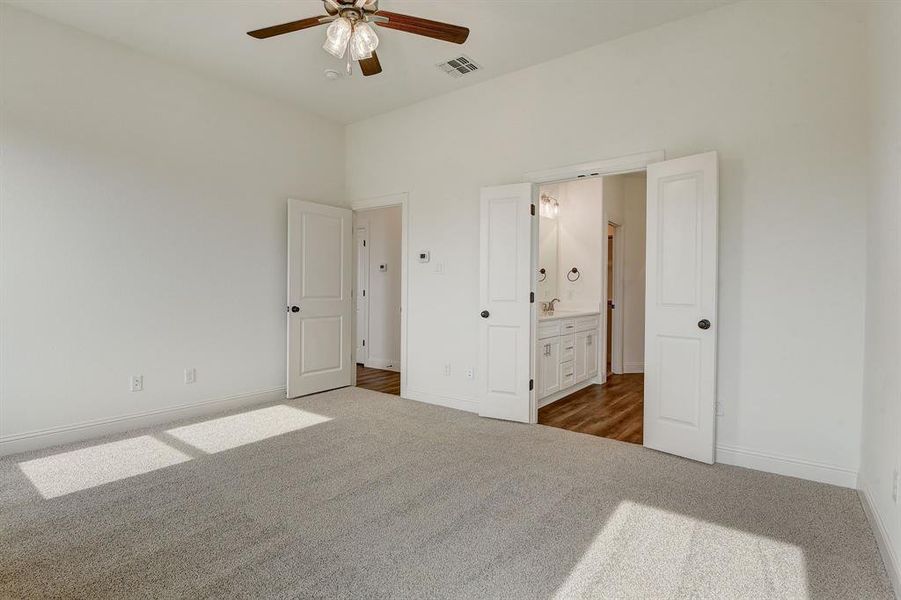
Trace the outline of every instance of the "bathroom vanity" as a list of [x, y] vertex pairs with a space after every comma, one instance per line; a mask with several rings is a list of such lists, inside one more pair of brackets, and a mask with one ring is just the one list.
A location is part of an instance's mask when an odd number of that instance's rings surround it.
[[539, 408], [549, 404], [593, 383], [599, 372], [599, 348], [600, 314], [596, 312], [587, 312], [557, 310], [551, 313], [540, 314], [538, 318], [536, 355], [537, 373], [536, 389]]

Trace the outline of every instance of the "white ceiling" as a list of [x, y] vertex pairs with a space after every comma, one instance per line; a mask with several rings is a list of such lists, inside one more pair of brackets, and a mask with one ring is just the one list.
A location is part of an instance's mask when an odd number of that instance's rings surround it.
[[[733, 0], [380, 0], [381, 9], [468, 26], [472, 33], [463, 47], [393, 30], [377, 29], [381, 40], [378, 52], [384, 72], [368, 79], [358, 75], [329, 82], [323, 75], [326, 68], [341, 70], [343, 63], [321, 50], [325, 29], [321, 27], [260, 41], [245, 35], [245, 31], [325, 13], [320, 0], [11, 0], [12, 4], [171, 62], [176, 62], [252, 90], [293, 102], [298, 106], [342, 123], [352, 122], [616, 38], [726, 4]], [[484, 70], [455, 80], [434, 66], [463, 52], [482, 65]]]

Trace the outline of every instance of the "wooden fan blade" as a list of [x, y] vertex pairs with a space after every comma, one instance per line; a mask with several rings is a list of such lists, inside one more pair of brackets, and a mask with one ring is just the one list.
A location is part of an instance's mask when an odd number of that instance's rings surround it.
[[265, 39], [271, 37], [293, 32], [321, 25], [320, 19], [327, 18], [327, 14], [321, 16], [313, 17], [264, 28], [248, 32], [248, 35], [257, 39]]
[[388, 17], [388, 22], [375, 22], [380, 27], [398, 30], [458, 44], [463, 44], [469, 36], [469, 29], [464, 27], [402, 14], [385, 11], [377, 11], [377, 16]]
[[363, 76], [368, 76], [375, 75], [383, 71], [378, 58], [376, 52], [372, 52], [371, 58], [360, 60], [359, 63]]

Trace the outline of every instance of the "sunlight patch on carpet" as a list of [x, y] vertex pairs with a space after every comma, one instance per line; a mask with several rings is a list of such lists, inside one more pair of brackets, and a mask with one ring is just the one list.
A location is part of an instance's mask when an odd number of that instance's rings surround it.
[[189, 461], [191, 457], [151, 436], [140, 436], [62, 453], [18, 463], [18, 467], [45, 499], [53, 498]]
[[284, 405], [278, 405], [166, 430], [167, 434], [206, 453], [214, 453], [234, 448], [305, 428], [332, 420], [332, 418]]
[[607, 590], [610, 597], [661, 597], [670, 595], [675, 586], [685, 597], [779, 597], [808, 598], [809, 594], [805, 556], [802, 548], [765, 536], [698, 519], [690, 516], [624, 500], [617, 507], [554, 595], [557, 599], [581, 597], [597, 589]]

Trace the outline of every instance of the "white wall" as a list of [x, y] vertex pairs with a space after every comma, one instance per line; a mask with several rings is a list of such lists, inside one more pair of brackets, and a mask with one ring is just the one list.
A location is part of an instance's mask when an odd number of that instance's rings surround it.
[[[335, 204], [343, 203], [343, 128], [291, 108], [151, 59], [117, 45], [4, 5], [0, 9], [0, 139], [3, 154], [0, 224], [2, 330], [0, 380], [0, 451], [29, 433], [174, 408], [237, 395], [262, 393], [283, 397], [285, 381], [286, 198], [294, 197]], [[127, 381], [131, 374], [144, 374], [144, 392], [129, 393]], [[183, 384], [183, 368], [197, 368], [197, 384]]]
[[871, 5], [867, 31], [870, 53], [869, 89], [871, 93], [870, 112], [871, 158], [869, 174], [868, 229], [866, 284], [866, 318], [864, 398], [860, 487], [876, 515], [877, 527], [883, 537], [889, 572], [893, 573], [896, 593], [901, 598], [901, 498], [892, 500], [892, 475], [901, 471], [901, 287], [901, 163], [901, 3], [884, 3]]
[[[558, 218], [558, 297], [562, 300], [558, 308], [566, 310], [584, 310], [599, 311], [603, 301], [603, 280], [606, 276], [606, 267], [603, 261], [603, 249], [606, 244], [606, 225], [604, 217], [604, 191], [601, 177], [559, 183], [560, 208]], [[579, 278], [570, 282], [569, 277], [576, 278], [570, 271], [574, 266], [579, 270]]]
[[431, 248], [433, 259], [446, 261], [446, 274], [436, 277], [426, 265], [410, 265], [409, 378], [410, 396], [474, 409], [479, 387], [456, 367], [451, 377], [442, 376], [444, 362], [459, 367], [476, 364], [478, 322], [478, 191], [481, 186], [521, 181], [526, 172], [662, 148], [670, 158], [715, 149], [720, 155], [720, 304], [718, 395], [725, 413], [718, 421], [719, 459], [852, 485], [859, 464], [864, 293], [865, 163], [866, 142], [863, 31], [859, 7], [832, 3], [770, 3], [742, 2], [627, 37], [349, 126], [347, 184], [352, 199], [409, 191], [412, 249]]
[[624, 331], [623, 340], [623, 364], [625, 372], [643, 372], [644, 366], [645, 299], [646, 198], [646, 173], [615, 176], [623, 182], [623, 219], [620, 233], [623, 237], [623, 299], [621, 308], [623, 312]]
[[[376, 368], [400, 369], [401, 346], [401, 326], [400, 319], [401, 297], [402, 208], [398, 205], [384, 208], [356, 212], [357, 225], [366, 225], [368, 229], [369, 265], [369, 330], [367, 340], [368, 356], [365, 365]], [[387, 264], [387, 271], [379, 271], [379, 264]]]

